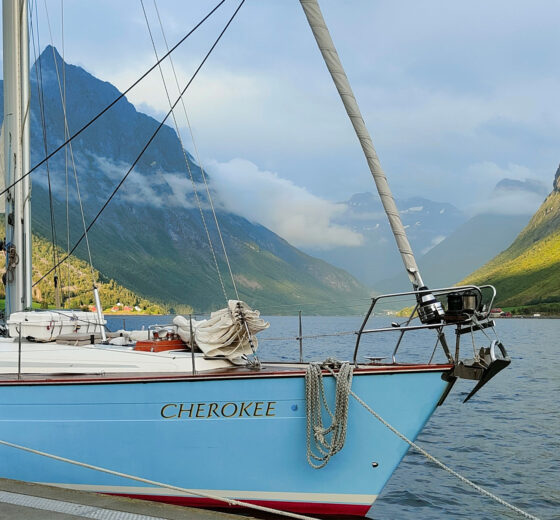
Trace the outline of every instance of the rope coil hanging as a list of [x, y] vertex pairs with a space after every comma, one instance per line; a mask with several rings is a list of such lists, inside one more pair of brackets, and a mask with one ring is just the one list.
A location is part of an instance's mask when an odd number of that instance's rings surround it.
[[[310, 363], [307, 369], [305, 377], [306, 413], [307, 423], [307, 459], [309, 464], [317, 470], [326, 466], [332, 456], [339, 452], [344, 447], [347, 429], [348, 407], [354, 366], [347, 362], [342, 363], [334, 358], [328, 358], [322, 363]], [[336, 386], [335, 393], [334, 412], [330, 408], [325, 394], [323, 372], [321, 371], [326, 368], [334, 378]], [[330, 425], [326, 427], [323, 422], [323, 408], [330, 417], [331, 421]], [[339, 368], [335, 374], [334, 368]]]

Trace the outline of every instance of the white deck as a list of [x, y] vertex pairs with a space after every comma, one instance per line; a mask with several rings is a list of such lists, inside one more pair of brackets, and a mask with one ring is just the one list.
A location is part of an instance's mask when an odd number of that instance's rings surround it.
[[[192, 353], [184, 351], [167, 351], [158, 353], [135, 351], [130, 347], [103, 345], [91, 345], [73, 346], [54, 343], [39, 343], [22, 341], [21, 350], [21, 374], [84, 374], [127, 373], [144, 373], [171, 372], [183, 373], [192, 371]], [[10, 338], [0, 338], [0, 374], [18, 374], [18, 340]], [[195, 368], [197, 372], [218, 369], [229, 368], [235, 365], [223, 359], [208, 360], [202, 354], [195, 354]]]

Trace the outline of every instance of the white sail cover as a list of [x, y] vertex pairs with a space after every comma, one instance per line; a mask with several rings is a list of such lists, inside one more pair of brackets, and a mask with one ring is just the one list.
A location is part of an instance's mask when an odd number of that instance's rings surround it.
[[200, 324], [206, 323], [207, 320], [198, 321], [194, 319], [190, 320], [183, 316], [179, 315], [173, 319], [173, 324], [177, 326], [177, 333], [182, 340], [185, 344], [190, 345], [191, 341], [191, 333], [190, 329], [192, 324], [193, 335]]
[[194, 335], [196, 343], [205, 355], [209, 357], [219, 357], [224, 356], [231, 360], [238, 358], [244, 355], [249, 355], [253, 352], [249, 340], [251, 339], [254, 349], [259, 346], [255, 334], [268, 328], [270, 324], [260, 317], [260, 312], [252, 309], [244, 302], [236, 300], [229, 300], [228, 307], [212, 313], [210, 319], [196, 323], [196, 329], [193, 322]]

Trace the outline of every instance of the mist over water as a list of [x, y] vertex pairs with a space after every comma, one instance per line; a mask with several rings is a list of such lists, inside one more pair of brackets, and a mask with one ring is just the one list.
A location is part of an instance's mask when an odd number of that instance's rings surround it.
[[[559, 342], [560, 320], [548, 319], [498, 319], [496, 330], [513, 362], [485, 386], [466, 404], [461, 403], [475, 383], [458, 380], [443, 406], [438, 408], [416, 441], [437, 458], [466, 477], [509, 502], [544, 520], [560, 517], [560, 361]], [[520, 518], [516, 514], [490, 499], [482, 496], [411, 450], [402, 461], [368, 515], [375, 520], [421, 520], [449, 518], [481, 519]], [[299, 353], [297, 317], [268, 317], [271, 327], [259, 335], [259, 354], [262, 359], [297, 360]], [[305, 360], [321, 360], [331, 356], [344, 360], [351, 360], [356, 336], [350, 334], [320, 338], [304, 339], [303, 350]], [[303, 317], [303, 335], [308, 336], [356, 331], [362, 322], [360, 317], [314, 317]], [[413, 332], [399, 350], [397, 361], [428, 361], [435, 345], [434, 332]], [[386, 356], [388, 362], [398, 335], [394, 334], [370, 334], [362, 340], [359, 356]], [[125, 317], [127, 329], [153, 323], [171, 323], [171, 317]], [[496, 335], [489, 330], [487, 339], [481, 332], [476, 335], [476, 347], [487, 346]], [[464, 358], [472, 355], [471, 337], [464, 335], [462, 339], [462, 351]], [[111, 329], [122, 328], [122, 318], [107, 318]], [[388, 318], [372, 318], [371, 326], [388, 326]], [[434, 360], [444, 362], [441, 350], [438, 346]], [[449, 342], [454, 344], [454, 334], [449, 334]]]

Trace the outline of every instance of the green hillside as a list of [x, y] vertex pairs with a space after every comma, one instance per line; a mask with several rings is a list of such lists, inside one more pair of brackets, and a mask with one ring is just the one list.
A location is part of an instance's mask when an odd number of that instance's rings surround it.
[[[94, 269], [93, 274], [88, 263], [72, 256], [61, 266], [59, 273], [61, 302], [63, 308], [85, 308], [94, 303], [92, 287], [94, 278], [99, 290], [102, 306], [105, 310], [110, 309], [118, 303], [131, 307], [138, 306], [142, 310], [135, 312], [144, 313], [164, 313], [168, 311], [165, 305], [157, 303], [141, 297]], [[53, 246], [46, 240], [34, 234], [33, 239], [33, 279], [34, 283], [49, 271], [53, 264]], [[47, 277], [33, 288], [33, 303], [46, 308], [55, 304], [54, 273]], [[57, 255], [60, 260], [64, 256], [64, 252], [57, 248]], [[4, 298], [4, 286], [0, 283], [0, 297]], [[185, 308], [184, 312], [189, 312], [189, 308]]]
[[491, 284], [495, 286], [498, 292], [497, 304], [504, 307], [533, 306], [541, 310], [560, 311], [560, 169], [559, 167], [555, 180], [554, 189], [510, 247], [465, 279], [462, 283]]

